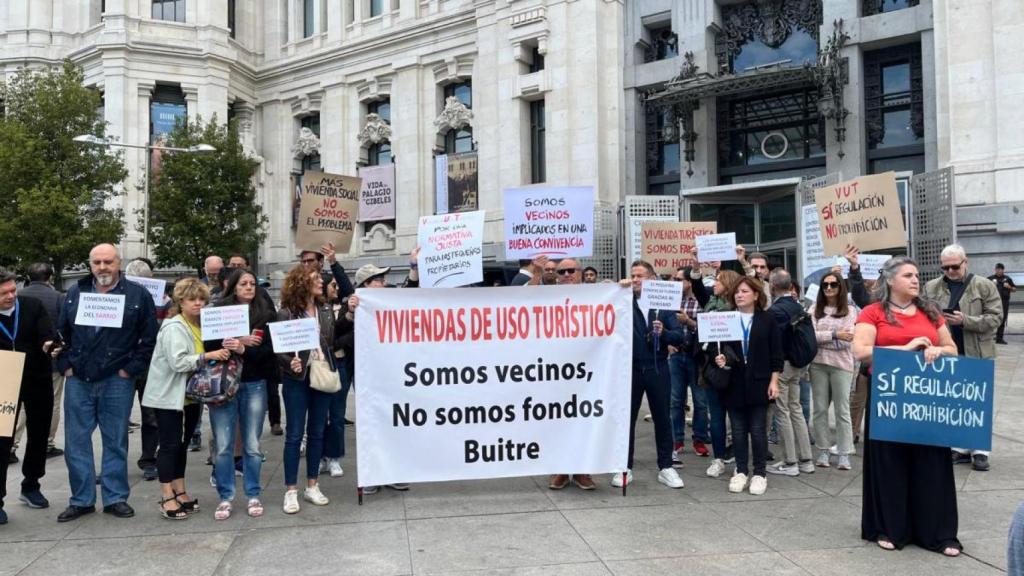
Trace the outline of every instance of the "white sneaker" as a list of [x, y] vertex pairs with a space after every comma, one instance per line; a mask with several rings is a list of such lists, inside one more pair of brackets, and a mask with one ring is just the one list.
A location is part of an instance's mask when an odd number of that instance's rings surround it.
[[304, 499], [309, 502], [316, 505], [321, 506], [327, 505], [329, 503], [329, 499], [322, 493], [318, 485], [315, 485], [310, 487], [306, 487], [304, 491]]
[[379, 490], [379, 486], [365, 486], [367, 487], [363, 487], [363, 494], [365, 495], [369, 495], [376, 494]]
[[740, 473], [734, 473], [729, 483], [729, 491], [733, 493], [741, 493], [746, 488], [748, 480], [746, 474]]
[[297, 490], [293, 489], [291, 490], [287, 490], [284, 496], [283, 512], [287, 514], [294, 514], [299, 512], [300, 508], [297, 495]]
[[838, 446], [834, 444], [828, 450], [831, 455], [835, 455], [837, 456], [839, 455]]
[[322, 458], [319, 463], [318, 474], [318, 475], [322, 474], [328, 470], [328, 459], [326, 458]]
[[713, 459], [706, 471], [707, 476], [714, 478], [718, 477], [725, 472], [726, 468], [724, 463], [721, 459], [715, 458], [717, 459]]
[[677, 468], [683, 468], [683, 463], [681, 459], [682, 453], [681, 454], [682, 450], [672, 450], [672, 467]]
[[848, 455], [840, 455], [838, 460], [837, 469], [842, 470], [851, 470], [851, 464], [850, 459]]
[[328, 460], [328, 467], [332, 478], [342, 477], [344, 473], [341, 465], [339, 459], [333, 458]]
[[799, 462], [798, 469], [800, 473], [811, 474], [815, 472], [815, 466], [814, 462], [809, 459], [808, 460]]
[[[611, 487], [621, 488], [623, 485], [623, 476], [621, 472], [613, 473], [611, 480]], [[633, 482], [633, 474], [631, 470], [626, 470], [626, 485], [631, 485]]]
[[816, 466], [823, 468], [830, 468], [830, 450], [820, 450], [819, 455], [816, 461]]
[[786, 464], [785, 461], [780, 460], [780, 461], [766, 467], [766, 472], [773, 474], [790, 476], [794, 477], [799, 476], [800, 472], [799, 466], [795, 463], [791, 464]]
[[661, 470], [660, 471], [657, 478], [659, 482], [670, 488], [677, 489], [684, 487], [684, 483], [674, 468], [669, 467]]
[[749, 493], [752, 495], [762, 495], [765, 493], [767, 486], [767, 479], [763, 476], [754, 475], [751, 479], [749, 487]]

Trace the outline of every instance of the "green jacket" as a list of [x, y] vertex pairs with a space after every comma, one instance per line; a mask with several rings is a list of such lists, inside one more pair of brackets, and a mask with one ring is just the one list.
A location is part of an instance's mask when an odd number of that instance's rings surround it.
[[705, 306], [703, 312], [709, 312], [730, 311], [731, 307], [723, 297], [712, 295]]
[[[983, 276], [972, 275], [965, 288], [959, 303], [960, 309], [964, 316], [963, 332], [964, 338], [964, 355], [968, 357], [990, 359], [995, 358], [996, 352], [994, 340], [996, 331], [1001, 323], [1003, 314], [1002, 303], [994, 283]], [[928, 299], [943, 309], [951, 307], [949, 290], [941, 275], [925, 284], [924, 294]]]
[[143, 406], [168, 410], [183, 411], [186, 385], [191, 374], [196, 370], [200, 355], [197, 351], [192, 333], [180, 315], [164, 321], [157, 336], [156, 345], [150, 365], [144, 394], [141, 402]]

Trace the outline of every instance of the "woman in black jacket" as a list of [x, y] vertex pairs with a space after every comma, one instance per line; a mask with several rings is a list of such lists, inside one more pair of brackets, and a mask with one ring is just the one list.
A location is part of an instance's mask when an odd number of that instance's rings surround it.
[[[780, 329], [770, 314], [766, 312], [767, 296], [760, 281], [751, 277], [741, 277], [729, 290], [728, 299], [740, 314], [743, 340], [721, 344], [721, 351], [715, 358], [716, 365], [731, 372], [728, 388], [722, 393], [721, 398], [727, 409], [732, 423], [736, 468], [729, 485], [730, 492], [741, 493], [749, 482], [751, 495], [762, 495], [767, 488], [766, 465], [768, 448], [766, 424], [766, 415], [769, 404], [778, 395], [778, 380], [784, 364]], [[752, 478], [748, 466], [748, 445], [753, 452], [754, 468]]]

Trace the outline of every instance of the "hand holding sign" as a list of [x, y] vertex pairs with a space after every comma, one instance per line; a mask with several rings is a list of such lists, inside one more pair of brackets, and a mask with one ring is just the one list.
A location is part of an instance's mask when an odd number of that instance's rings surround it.
[[273, 345], [273, 349], [276, 354], [296, 353], [300, 351], [311, 350], [320, 347], [319, 331], [316, 318], [302, 318], [293, 320], [269, 323]]

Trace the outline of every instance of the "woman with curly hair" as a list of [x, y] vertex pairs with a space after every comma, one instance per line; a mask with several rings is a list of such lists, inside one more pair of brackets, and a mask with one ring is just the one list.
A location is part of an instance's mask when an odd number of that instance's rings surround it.
[[321, 360], [327, 362], [335, 372], [333, 343], [334, 319], [332, 312], [323, 299], [323, 279], [318, 271], [299, 265], [292, 269], [285, 279], [282, 290], [281, 305], [277, 315], [278, 322], [306, 318], [316, 318], [319, 327], [320, 345], [317, 349], [291, 354], [277, 354], [278, 362], [282, 375], [282, 394], [286, 416], [286, 428], [284, 452], [284, 466], [286, 489], [283, 506], [284, 513], [293, 514], [299, 511], [297, 480], [301, 443], [304, 432], [307, 438], [306, 456], [307, 482], [303, 498], [314, 505], [327, 505], [329, 500], [321, 491], [318, 484], [319, 465], [324, 452], [324, 433], [330, 405], [334, 394], [322, 392], [311, 387], [311, 362]]

